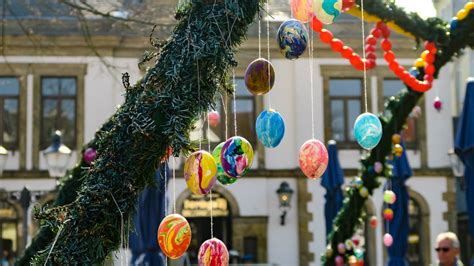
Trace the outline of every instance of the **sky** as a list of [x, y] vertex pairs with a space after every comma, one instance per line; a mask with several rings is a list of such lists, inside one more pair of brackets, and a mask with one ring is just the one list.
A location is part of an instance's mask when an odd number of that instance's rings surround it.
[[396, 0], [395, 2], [398, 6], [402, 7], [406, 10], [412, 12], [417, 12], [420, 17], [424, 18], [436, 16], [436, 13], [433, 5], [432, 0]]

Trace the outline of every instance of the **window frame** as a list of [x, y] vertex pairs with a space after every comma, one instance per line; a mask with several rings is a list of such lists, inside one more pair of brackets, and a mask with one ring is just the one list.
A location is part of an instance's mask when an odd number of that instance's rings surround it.
[[18, 104], [18, 119], [19, 117], [18, 126], [18, 145], [16, 149], [12, 150], [14, 155], [16, 151], [18, 151], [19, 159], [19, 169], [22, 170], [26, 169], [27, 155], [27, 78], [29, 74], [29, 65], [20, 63], [4, 63], [0, 65], [0, 76], [9, 77], [18, 77], [20, 84], [20, 88]]
[[35, 64], [31, 65], [33, 77], [33, 134], [32, 163], [34, 169], [40, 169], [40, 163], [41, 140], [42, 102], [42, 85], [41, 83], [42, 77], [72, 77], [76, 78], [76, 116], [75, 127], [76, 131], [75, 138], [75, 147], [71, 147], [72, 150], [80, 150], [84, 143], [84, 128], [85, 103], [84, 98], [85, 88], [84, 84], [87, 71], [87, 64], [52, 64]]
[[7, 150], [14, 151], [19, 150], [19, 146], [21, 136], [20, 135], [20, 120], [21, 114], [21, 103], [20, 99], [21, 95], [21, 77], [17, 76], [0, 75], [0, 79], [5, 78], [13, 78], [17, 79], [19, 87], [18, 88], [18, 95], [14, 96], [6, 95], [1, 95], [0, 93], [0, 117], [3, 117], [3, 111], [4, 101], [7, 99], [16, 99], [17, 101], [17, 117], [16, 121], [17, 133], [17, 137], [15, 141], [15, 142], [7, 144], [3, 139], [3, 131], [4, 125], [2, 120], [0, 123], [0, 144], [6, 148]]
[[[77, 121], [78, 117], [78, 81], [76, 76], [54, 76], [44, 75], [39, 77], [40, 79], [40, 98], [41, 96], [40, 104], [40, 108], [41, 112], [40, 117], [40, 149], [42, 150], [46, 148], [50, 145], [50, 136], [44, 136], [43, 134], [44, 118], [43, 114], [44, 100], [56, 100], [56, 108], [58, 115], [60, 112], [58, 111], [62, 110], [62, 100], [74, 100], [75, 111], [74, 132], [74, 139], [77, 140], [78, 130], [78, 125]], [[76, 91], [75, 96], [65, 96], [60, 93], [56, 95], [43, 95], [43, 87], [42, 83], [44, 79], [48, 79], [51, 78], [61, 79], [66, 78], [73, 78], [75, 81]], [[76, 140], [73, 146], [69, 143], [63, 143], [68, 147], [73, 150], [81, 148], [77, 146], [77, 142]], [[56, 120], [58, 120], [58, 116], [56, 116]]]
[[[323, 100], [324, 110], [329, 110], [329, 111], [324, 112], [324, 128], [325, 142], [327, 143], [332, 137], [332, 114], [330, 110], [332, 97], [329, 95], [330, 89], [329, 87], [331, 79], [360, 79], [361, 83], [361, 94], [360, 99], [361, 113], [364, 112], [364, 100], [365, 102], [363, 80], [364, 76], [363, 72], [355, 70], [352, 66], [342, 65], [321, 65], [320, 68], [321, 75], [323, 79], [323, 86], [324, 102]], [[367, 102], [368, 112], [371, 112], [372, 108], [372, 82], [373, 72], [367, 72], [367, 81], [366, 85], [367, 89]], [[338, 146], [340, 149], [361, 150], [360, 144], [359, 146], [355, 140], [351, 141], [338, 142]], [[354, 96], [348, 96], [358, 99], [360, 97]], [[345, 134], [349, 132], [348, 130]]]

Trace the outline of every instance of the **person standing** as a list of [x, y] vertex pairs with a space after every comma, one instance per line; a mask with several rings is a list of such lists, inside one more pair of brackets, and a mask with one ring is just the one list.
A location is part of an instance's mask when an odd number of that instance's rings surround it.
[[450, 232], [446, 232], [438, 235], [437, 237], [435, 251], [437, 252], [438, 262], [434, 265], [439, 266], [462, 266], [464, 265], [458, 257], [460, 252], [460, 246], [458, 238], [454, 233]]

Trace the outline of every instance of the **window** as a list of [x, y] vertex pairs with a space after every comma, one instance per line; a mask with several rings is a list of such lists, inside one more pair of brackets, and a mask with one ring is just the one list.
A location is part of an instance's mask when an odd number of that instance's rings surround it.
[[2, 249], [0, 255], [0, 261], [7, 261], [13, 265], [13, 261], [18, 249], [18, 242], [17, 221], [18, 223], [17, 213], [15, 209], [11, 204], [4, 200], [0, 200], [0, 246]]
[[[256, 102], [255, 98], [247, 89], [243, 78], [238, 78], [236, 81], [236, 86], [235, 99], [237, 127], [237, 134], [245, 138], [251, 143], [254, 150], [257, 148], [257, 139], [255, 129], [256, 113], [255, 115], [256, 107]], [[223, 104], [227, 106], [225, 113], [221, 97], [218, 97], [216, 101], [216, 109], [220, 115], [220, 121], [218, 125], [214, 127], [210, 127], [209, 137], [211, 141], [212, 148], [221, 142], [225, 141], [226, 131], [226, 113], [227, 115], [227, 137], [234, 136], [235, 129], [234, 124], [234, 106], [232, 97], [228, 98], [226, 103]], [[207, 123], [205, 123], [203, 132], [204, 132], [203, 138], [207, 138]]]
[[361, 106], [362, 100], [362, 79], [329, 79], [329, 101], [330, 115], [329, 119], [331, 132], [330, 133], [331, 138], [335, 140], [343, 146], [355, 146], [355, 138], [353, 134], [353, 128], [355, 120], [362, 110]]
[[77, 86], [77, 82], [75, 77], [41, 77], [41, 140], [40, 145], [42, 150], [50, 146], [52, 133], [56, 130], [61, 130], [63, 135], [63, 143], [73, 150], [76, 146], [76, 108]]
[[19, 103], [20, 83], [17, 77], [0, 77], [0, 134], [0, 145], [1, 145], [10, 150], [14, 150], [18, 149], [19, 131], [18, 129], [19, 125]]
[[425, 262], [423, 261], [422, 242], [421, 240], [422, 236], [422, 230], [421, 226], [423, 225], [422, 220], [422, 215], [420, 207], [414, 199], [410, 198], [408, 203], [409, 223], [409, 227], [408, 246], [406, 255], [406, 259], [409, 265], [412, 266], [421, 265], [425, 265]]
[[[418, 134], [416, 117], [409, 117], [406, 122], [406, 125], [402, 131], [401, 134], [406, 145], [410, 149], [418, 149], [418, 139], [417, 134]], [[383, 79], [383, 99], [384, 103], [392, 96], [397, 95], [405, 86], [401, 80], [397, 79]], [[384, 106], [382, 103], [380, 106]]]
[[246, 263], [256, 263], [257, 261], [258, 247], [257, 243], [258, 239], [256, 236], [246, 236], [248, 237], [244, 237], [244, 247], [243, 262]]

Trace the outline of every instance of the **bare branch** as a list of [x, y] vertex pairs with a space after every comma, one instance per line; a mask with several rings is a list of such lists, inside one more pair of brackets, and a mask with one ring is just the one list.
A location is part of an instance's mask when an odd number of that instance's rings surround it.
[[98, 10], [94, 7], [86, 3], [83, 3], [83, 5], [81, 5], [71, 2], [68, 0], [60, 0], [60, 2], [65, 4], [73, 8], [78, 10], [90, 12], [90, 13], [101, 16], [107, 18], [116, 20], [124, 22], [134, 22], [147, 25], [171, 26], [175, 24], [169, 21], [154, 22], [148, 21], [132, 18], [125, 18], [114, 16], [109, 13], [105, 13]]

